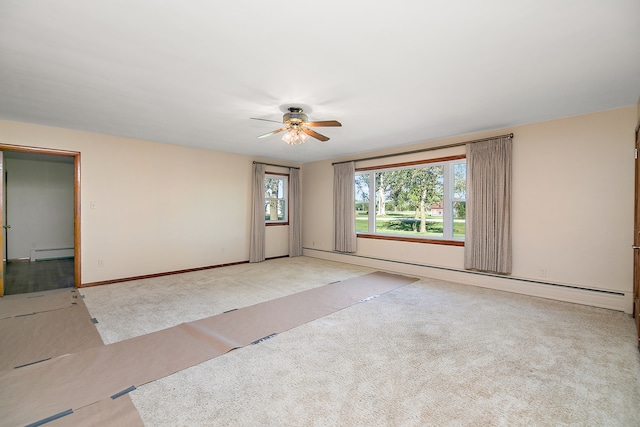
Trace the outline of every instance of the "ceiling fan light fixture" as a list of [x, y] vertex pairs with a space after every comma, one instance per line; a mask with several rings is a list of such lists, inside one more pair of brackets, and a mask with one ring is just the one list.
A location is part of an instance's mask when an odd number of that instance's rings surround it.
[[[284, 127], [262, 135], [257, 138], [265, 138], [280, 132], [286, 131], [285, 135], [281, 139], [289, 145], [298, 145], [304, 143], [311, 137], [323, 142], [329, 141], [329, 138], [309, 128], [312, 127], [339, 127], [343, 125], [340, 122], [333, 120], [320, 121], [310, 122], [307, 115], [303, 113], [302, 109], [298, 107], [290, 107], [283, 117], [283, 121]], [[274, 121], [273, 120], [258, 118], [251, 118], [255, 120]]]
[[282, 138], [283, 141], [290, 145], [297, 145], [301, 144], [305, 142], [309, 139], [309, 136], [296, 126], [290, 129]]
[[303, 132], [301, 132], [299, 131], [298, 133], [303, 143], [307, 141], [310, 137], [310, 136]]

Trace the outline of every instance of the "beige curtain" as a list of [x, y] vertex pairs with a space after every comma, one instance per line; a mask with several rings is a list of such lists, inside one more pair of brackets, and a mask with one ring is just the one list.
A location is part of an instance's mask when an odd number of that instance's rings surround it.
[[265, 164], [253, 164], [252, 197], [252, 211], [251, 220], [250, 243], [250, 257], [249, 261], [253, 263], [260, 262], [265, 260], [265, 196], [264, 186]]
[[302, 255], [301, 217], [301, 201], [300, 178], [300, 170], [296, 168], [290, 168], [289, 173], [289, 257], [296, 257]]
[[356, 252], [355, 212], [355, 162], [348, 162], [334, 165], [334, 250], [341, 252]]
[[466, 145], [467, 177], [467, 206], [464, 268], [501, 274], [510, 274], [512, 265], [511, 232], [511, 170], [512, 138], [501, 138]]

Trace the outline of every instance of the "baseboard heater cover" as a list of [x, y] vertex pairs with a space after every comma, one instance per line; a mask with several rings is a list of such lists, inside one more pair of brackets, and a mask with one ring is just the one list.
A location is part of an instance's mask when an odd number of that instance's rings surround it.
[[624, 292], [614, 291], [560, 283], [531, 279], [520, 277], [504, 275], [472, 270], [464, 270], [448, 267], [424, 264], [374, 257], [370, 256], [358, 255], [351, 253], [346, 253], [303, 247], [303, 249], [312, 251], [321, 252], [343, 256], [353, 257], [396, 264], [410, 266], [433, 269], [457, 273], [461, 273], [480, 276], [492, 277], [509, 280], [566, 288], [618, 296], [625, 296]]
[[52, 248], [50, 249], [31, 249], [30, 257], [30, 261], [36, 261], [57, 259], [70, 258], [74, 258], [74, 248]]
[[[343, 253], [315, 248], [303, 247], [304, 255], [329, 260], [348, 263], [405, 274], [412, 274], [442, 280], [454, 281], [472, 286], [477, 286], [527, 295], [587, 305], [631, 313], [631, 297], [629, 293], [624, 291], [610, 290], [572, 284], [552, 282], [520, 277], [500, 275], [483, 272], [411, 262], [380, 258], [373, 256], [361, 255], [350, 253]], [[507, 281], [514, 284], [508, 286]]]

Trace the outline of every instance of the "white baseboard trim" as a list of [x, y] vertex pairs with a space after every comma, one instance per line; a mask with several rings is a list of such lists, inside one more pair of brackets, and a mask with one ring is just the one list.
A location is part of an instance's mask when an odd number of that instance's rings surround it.
[[346, 254], [309, 248], [303, 248], [303, 255], [311, 257], [357, 265], [399, 273], [450, 281], [458, 283], [556, 300], [621, 311], [631, 314], [633, 310], [633, 296], [631, 292], [609, 291], [559, 283], [545, 282], [523, 278], [494, 275], [485, 273], [409, 263], [350, 254]]

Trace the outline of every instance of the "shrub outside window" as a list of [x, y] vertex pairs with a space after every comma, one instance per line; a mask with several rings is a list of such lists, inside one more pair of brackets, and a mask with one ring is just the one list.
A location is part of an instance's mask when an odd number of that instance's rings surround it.
[[465, 234], [466, 198], [466, 160], [461, 156], [454, 159], [437, 159], [416, 163], [391, 165], [357, 170], [355, 177], [355, 208], [356, 230], [357, 234], [394, 238], [450, 240], [463, 241]]
[[265, 198], [265, 221], [267, 224], [272, 223], [288, 223], [288, 176], [286, 175], [265, 174], [264, 184]]

